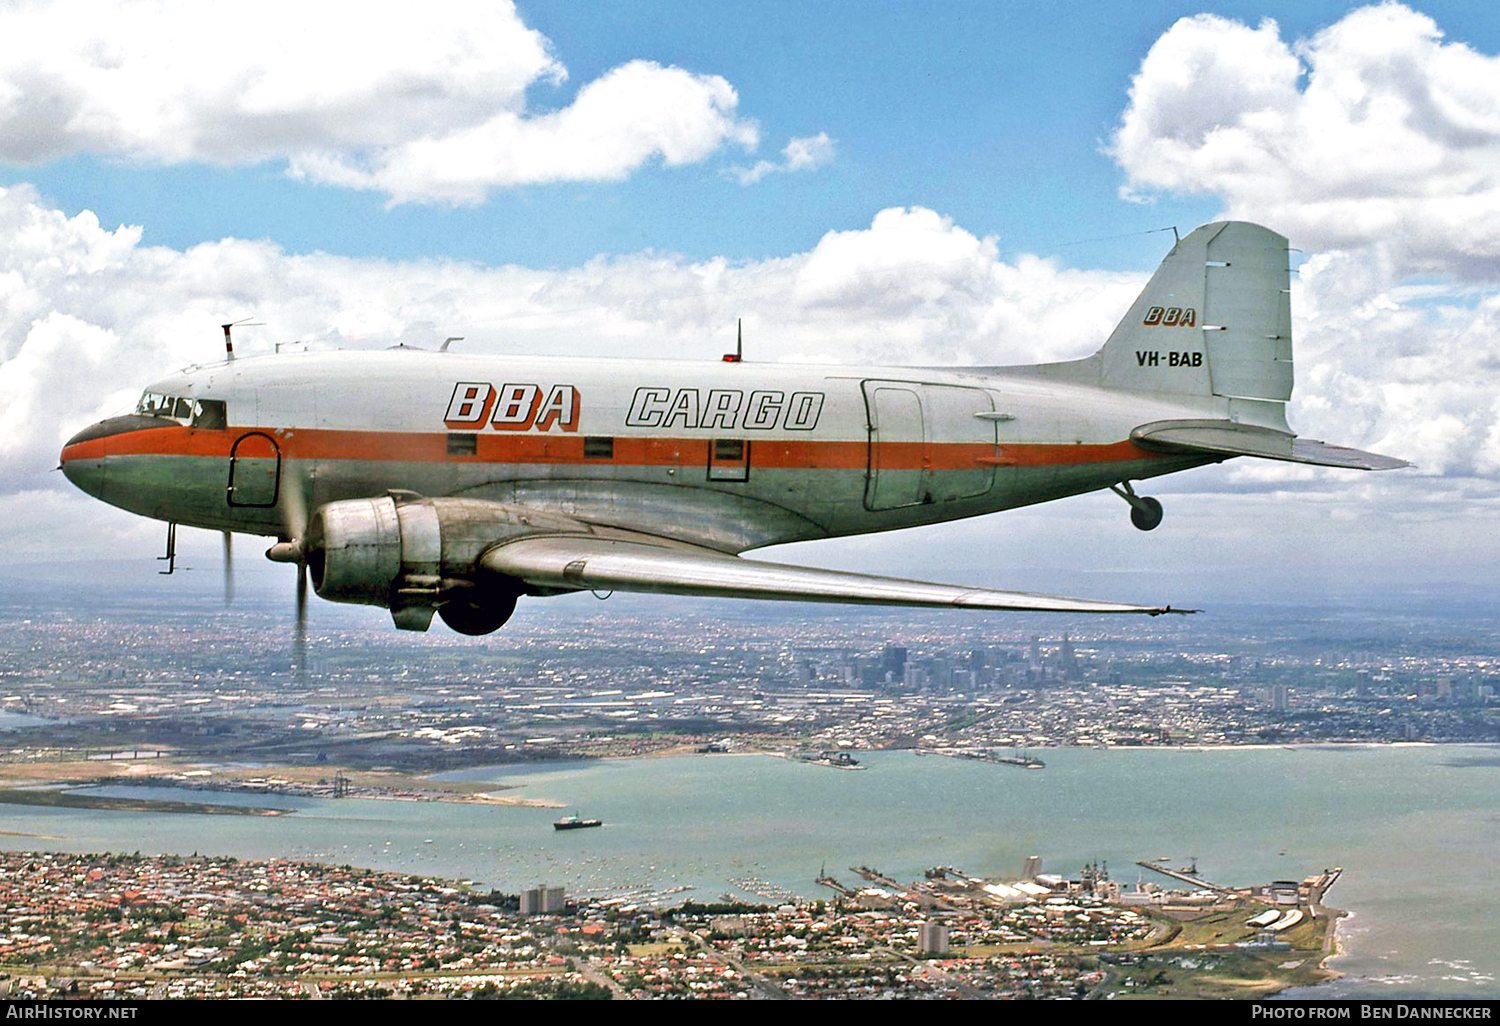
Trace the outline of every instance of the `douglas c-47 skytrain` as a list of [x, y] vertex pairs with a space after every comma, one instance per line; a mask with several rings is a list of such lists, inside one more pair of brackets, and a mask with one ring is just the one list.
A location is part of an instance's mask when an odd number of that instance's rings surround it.
[[[388, 607], [399, 628], [425, 631], [435, 613], [455, 631], [480, 636], [504, 625], [521, 597], [615, 590], [705, 596], [1017, 610], [1164, 613], [1172, 607], [1088, 601], [796, 567], [740, 558], [743, 551], [773, 544], [889, 530], [985, 514], [1109, 487], [1122, 497], [1137, 528], [1151, 531], [1163, 517], [1158, 501], [1136, 493], [1131, 483], [1244, 455], [1366, 471], [1404, 466], [1401, 460], [1298, 438], [1284, 416], [1293, 383], [1287, 239], [1259, 226], [1227, 221], [1203, 226], [1178, 242], [1103, 347], [1085, 360], [1016, 367], [843, 367], [745, 363], [495, 357], [415, 350], [271, 356], [191, 368], [148, 386], [134, 414], [107, 419], [76, 434], [62, 450], [62, 468], [73, 484], [108, 503], [163, 521], [226, 532], [239, 532], [276, 537], [269, 558], [298, 565], [323, 599]], [[299, 621], [306, 576], [299, 572]]]

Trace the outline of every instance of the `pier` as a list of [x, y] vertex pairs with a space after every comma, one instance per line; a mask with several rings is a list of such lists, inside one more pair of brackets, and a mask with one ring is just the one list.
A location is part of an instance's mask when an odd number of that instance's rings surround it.
[[1198, 876], [1168, 868], [1157, 863], [1145, 860], [1136, 860], [1136, 865], [1202, 889], [1209, 890], [1230, 897], [1242, 897], [1242, 892], [1236, 889], [1217, 884]]
[[866, 880], [880, 885], [899, 893], [905, 889], [893, 879], [883, 875], [880, 871], [864, 865], [856, 867], [850, 867], [850, 870]]

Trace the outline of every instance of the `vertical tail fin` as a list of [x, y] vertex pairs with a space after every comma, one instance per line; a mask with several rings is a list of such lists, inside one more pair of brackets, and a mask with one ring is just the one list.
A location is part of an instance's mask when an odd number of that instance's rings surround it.
[[1216, 222], [1196, 229], [1174, 246], [1100, 352], [1102, 383], [1107, 387], [1150, 392], [1180, 393], [1283, 403], [1290, 398], [1293, 382], [1287, 238], [1262, 227], [1244, 222]]
[[1152, 421], [1135, 427], [1130, 436], [1140, 446], [1166, 452], [1260, 457], [1312, 465], [1369, 470], [1392, 469], [1409, 465], [1401, 459], [1301, 438], [1288, 427], [1284, 410], [1293, 388], [1287, 239], [1267, 229], [1243, 222], [1216, 222], [1196, 229], [1173, 248], [1099, 353], [1072, 366], [1096, 366], [1103, 387], [1169, 396], [1192, 396], [1213, 401], [1186, 403], [1204, 416]]

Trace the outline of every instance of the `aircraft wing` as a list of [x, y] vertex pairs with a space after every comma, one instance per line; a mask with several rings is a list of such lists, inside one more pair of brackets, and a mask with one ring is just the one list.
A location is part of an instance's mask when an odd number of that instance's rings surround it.
[[640, 535], [622, 537], [566, 534], [525, 536], [499, 544], [483, 553], [479, 563], [486, 569], [546, 590], [612, 590], [729, 598], [744, 598], [882, 605], [1086, 613], [1181, 613], [1185, 610], [964, 587], [755, 561], [704, 548]]

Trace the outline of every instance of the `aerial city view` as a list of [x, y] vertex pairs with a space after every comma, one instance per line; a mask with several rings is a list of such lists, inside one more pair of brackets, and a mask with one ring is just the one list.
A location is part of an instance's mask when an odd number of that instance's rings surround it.
[[547, 0], [435, 0], [411, 24], [319, 0], [204, 12], [200, 4], [38, 0], [0, 14], [0, 345], [0, 820], [0, 1005], [31, 1019], [185, 999], [1230, 999], [1266, 1016], [1488, 1017], [1500, 992], [1493, 854], [1500, 842], [1500, 415], [1500, 7], [1312, 4], [1086, 5], [1061, 22], [1045, 5], [556, 4]]
[[[1480, 897], [1493, 830], [1500, 726], [1492, 617], [1453, 623], [1424, 609], [1243, 607], [1197, 620], [1100, 621], [1074, 617], [996, 625], [977, 614], [874, 612], [716, 603], [704, 614], [660, 598], [606, 617], [592, 598], [514, 627], [503, 647], [479, 648], [457, 635], [418, 645], [380, 625], [314, 622], [308, 669], [298, 674], [278, 598], [247, 587], [230, 616], [213, 613], [214, 580], [203, 577], [77, 615], [26, 593], [3, 611], [3, 773], [7, 993], [18, 996], [774, 996], [1261, 996], [1292, 988], [1336, 987], [1351, 962], [1366, 993], [1486, 994], [1500, 957], [1484, 923], [1494, 899]], [[1438, 865], [1419, 917], [1404, 911], [1407, 863], [1386, 848]], [[1431, 821], [1427, 842], [1401, 837], [1406, 826]], [[174, 613], [151, 608], [170, 594], [189, 600]]]

